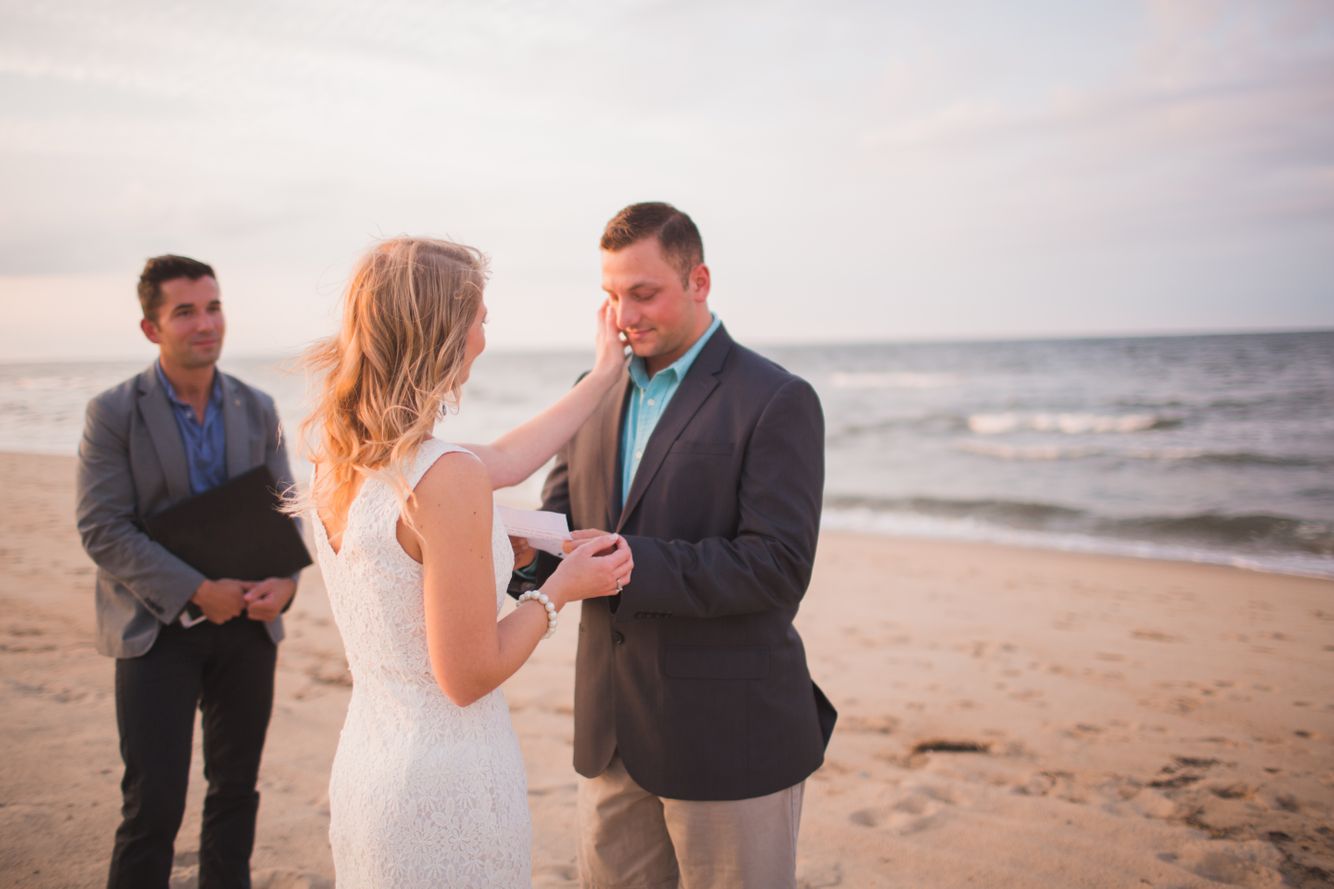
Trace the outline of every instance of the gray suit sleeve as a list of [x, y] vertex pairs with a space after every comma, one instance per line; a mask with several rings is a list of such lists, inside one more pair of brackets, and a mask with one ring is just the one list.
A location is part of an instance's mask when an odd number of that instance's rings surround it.
[[206, 577], [151, 539], [136, 524], [136, 502], [126, 434], [113, 423], [106, 406], [96, 398], [88, 405], [78, 461], [76, 523], [84, 548], [95, 564], [122, 584], [164, 624], [173, 622]]
[[[275, 480], [279, 492], [284, 495], [294, 487], [295, 483], [286, 448], [286, 439], [274, 405], [271, 401], [265, 400], [264, 405], [264, 418], [266, 434], [265, 463]], [[282, 609], [284, 613], [289, 610], [295, 599], [295, 594]], [[294, 516], [293, 520], [300, 531], [302, 527], [301, 517]], [[290, 578], [299, 585], [300, 572]]]
[[[818, 537], [824, 478], [824, 426], [818, 397], [806, 381], [795, 378], [780, 388], [766, 405], [749, 439], [739, 483], [739, 524], [734, 538], [715, 537], [693, 542], [627, 535], [635, 563], [632, 581], [622, 594], [618, 615], [634, 617], [643, 614], [706, 618], [796, 608], [809, 585]], [[714, 496], [726, 496], [727, 492], [709, 492]]]

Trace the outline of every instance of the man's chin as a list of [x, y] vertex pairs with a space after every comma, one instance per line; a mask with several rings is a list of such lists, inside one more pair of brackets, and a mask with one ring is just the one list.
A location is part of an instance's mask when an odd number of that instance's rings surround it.
[[200, 369], [209, 367], [217, 363], [220, 357], [221, 350], [220, 346], [214, 349], [205, 351], [201, 350], [192, 352], [188, 357], [184, 366], [194, 369]]

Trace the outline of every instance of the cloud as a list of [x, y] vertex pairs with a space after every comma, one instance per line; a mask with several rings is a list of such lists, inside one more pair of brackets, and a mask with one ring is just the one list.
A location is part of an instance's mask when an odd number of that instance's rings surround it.
[[[583, 322], [545, 315], [551, 306], [596, 296], [596, 233], [611, 211], [632, 199], [669, 198], [690, 210], [703, 227], [730, 324], [778, 333], [942, 330], [993, 310], [1016, 326], [1046, 324], [1051, 292], [1136, 293], [1146, 275], [1203, 292], [1307, 292], [1332, 269], [1313, 245], [1334, 229], [1334, 28], [1321, 3], [1034, 3], [1025, 5], [832, 2], [824, 5], [678, 2], [439, 2], [391, 0], [372, 9], [346, 0], [194, 4], [85, 0], [14, 8], [0, 40], [0, 189], [0, 276], [121, 275], [145, 256], [173, 248], [225, 263], [233, 280], [296, 317], [321, 303], [367, 240], [403, 232], [447, 234], [476, 243], [495, 255], [496, 327], [536, 341], [584, 334]], [[826, 290], [853, 294], [857, 312], [822, 313], [809, 296]], [[1130, 298], [1120, 312], [1154, 318], [1154, 296]], [[885, 295], [913, 293], [910, 305]]]
[[869, 129], [861, 144], [900, 180], [948, 167], [976, 192], [1000, 196], [1009, 213], [1020, 213], [1045, 226], [1040, 238], [1076, 239], [1215, 236], [1240, 229], [1256, 232], [1279, 222], [1331, 224], [1334, 201], [1328, 169], [1334, 154], [1334, 23], [1326, 19], [1305, 30], [1303, 39], [1275, 41], [1275, 32], [1290, 36], [1297, 20], [1279, 15], [1225, 15], [1220, 4], [1173, 4], [1153, 8], [1127, 66], [1105, 80], [1068, 86], [1022, 100], [988, 91], [957, 97], [921, 114], [904, 119], [884, 119]]

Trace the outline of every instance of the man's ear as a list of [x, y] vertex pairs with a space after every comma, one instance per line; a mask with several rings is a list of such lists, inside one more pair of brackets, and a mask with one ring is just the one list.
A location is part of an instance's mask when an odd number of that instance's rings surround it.
[[707, 299], [711, 285], [711, 275], [708, 266], [702, 263], [693, 268], [689, 277], [692, 288], [692, 297], [697, 301], [703, 301]]
[[156, 344], [160, 344], [161, 340], [157, 323], [145, 318], [140, 320], [140, 328], [145, 337], [152, 343]]

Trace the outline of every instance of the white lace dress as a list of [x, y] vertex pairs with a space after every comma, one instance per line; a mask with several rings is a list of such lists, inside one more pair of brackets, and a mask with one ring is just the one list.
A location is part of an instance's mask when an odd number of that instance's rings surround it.
[[[354, 685], [330, 780], [330, 835], [338, 889], [530, 888], [530, 827], [524, 766], [505, 699], [498, 689], [464, 709], [453, 704], [438, 687], [431, 671], [426, 640], [421, 566], [403, 551], [395, 536], [400, 505], [388, 481], [367, 478], [350, 507], [339, 552], [333, 552], [320, 519], [312, 515], [318, 558], [334, 616], [344, 642]], [[498, 614], [514, 557], [499, 519], [492, 529]], [[406, 474], [412, 488], [442, 454], [464, 449], [428, 438]]]

